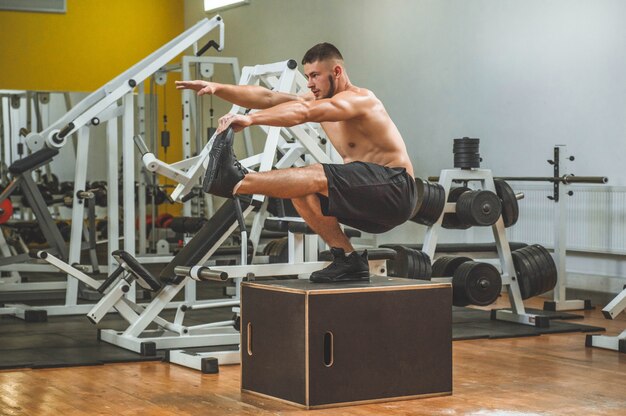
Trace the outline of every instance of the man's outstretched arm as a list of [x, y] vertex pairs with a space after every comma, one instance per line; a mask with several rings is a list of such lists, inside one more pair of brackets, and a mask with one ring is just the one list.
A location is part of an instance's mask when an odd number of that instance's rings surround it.
[[312, 101], [306, 101], [302, 100], [286, 102], [270, 108], [248, 115], [235, 115], [229, 114], [219, 119], [218, 131], [223, 131], [231, 124], [236, 132], [251, 125], [259, 125], [288, 127], [309, 122], [327, 122], [348, 120], [363, 115], [371, 103], [370, 98], [349, 92], [342, 92], [331, 98]]
[[244, 85], [234, 85], [211, 82], [199, 80], [193, 81], [176, 81], [176, 89], [191, 89], [197, 92], [197, 96], [208, 95], [214, 95], [227, 101], [245, 108], [260, 109], [266, 109], [290, 101], [304, 101], [308, 99], [305, 97], [280, 92], [276, 92], [260, 86]]

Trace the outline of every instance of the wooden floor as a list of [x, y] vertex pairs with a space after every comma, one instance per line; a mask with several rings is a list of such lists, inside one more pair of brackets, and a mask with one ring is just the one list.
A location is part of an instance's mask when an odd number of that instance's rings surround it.
[[[310, 411], [316, 415], [490, 415], [516, 416], [539, 415], [626, 415], [626, 355], [613, 351], [585, 347], [585, 334], [575, 333], [510, 339], [459, 341], [453, 342], [454, 368], [454, 391], [452, 396]], [[294, 415], [307, 412], [276, 401], [240, 393], [240, 366], [222, 366], [218, 375], [204, 375], [196, 371], [164, 363], [150, 362], [56, 369], [0, 371], [0, 415], [173, 415]], [[606, 327], [608, 335], [616, 335], [626, 327], [624, 313], [615, 321], [604, 320], [598, 310], [584, 312], [584, 323]], [[527, 306], [539, 306], [530, 302]]]

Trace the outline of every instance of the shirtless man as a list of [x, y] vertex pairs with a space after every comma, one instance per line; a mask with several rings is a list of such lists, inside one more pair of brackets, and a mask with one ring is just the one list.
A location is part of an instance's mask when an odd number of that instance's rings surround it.
[[329, 266], [310, 275], [313, 282], [330, 282], [369, 279], [367, 252], [357, 253], [340, 227], [340, 223], [371, 233], [383, 233], [410, 219], [417, 202], [417, 194], [412, 166], [402, 137], [380, 101], [371, 91], [352, 85], [344, 69], [343, 57], [334, 45], [322, 42], [307, 51], [302, 61], [310, 93], [300, 96], [276, 92], [257, 86], [229, 85], [203, 81], [178, 81], [177, 89], [194, 89], [198, 95], [212, 94], [241, 107], [262, 110], [248, 115], [230, 114], [220, 118], [217, 132], [225, 132], [231, 143], [233, 133], [253, 125], [288, 127], [308, 122], [319, 122], [345, 164], [315, 164], [304, 167], [250, 173], [238, 163], [230, 146], [219, 150], [219, 142], [214, 144], [203, 186], [205, 191], [219, 196], [230, 197], [235, 194], [261, 194], [272, 197], [290, 199], [302, 218], [331, 248], [334, 259]]

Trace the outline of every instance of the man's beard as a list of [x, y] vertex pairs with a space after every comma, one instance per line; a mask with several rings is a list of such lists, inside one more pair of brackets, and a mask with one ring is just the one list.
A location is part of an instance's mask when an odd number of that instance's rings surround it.
[[326, 99], [331, 98], [334, 96], [335, 90], [335, 84], [332, 75], [328, 75], [330, 86], [328, 93], [322, 98]]

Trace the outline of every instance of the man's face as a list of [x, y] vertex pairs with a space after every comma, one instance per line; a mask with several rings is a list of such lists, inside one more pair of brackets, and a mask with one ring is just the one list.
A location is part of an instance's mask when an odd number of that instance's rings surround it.
[[331, 98], [335, 92], [335, 86], [333, 70], [333, 64], [330, 62], [323, 62], [318, 61], [311, 63], [304, 64], [304, 74], [308, 81], [307, 86], [314, 95], [316, 100], [327, 98]]

